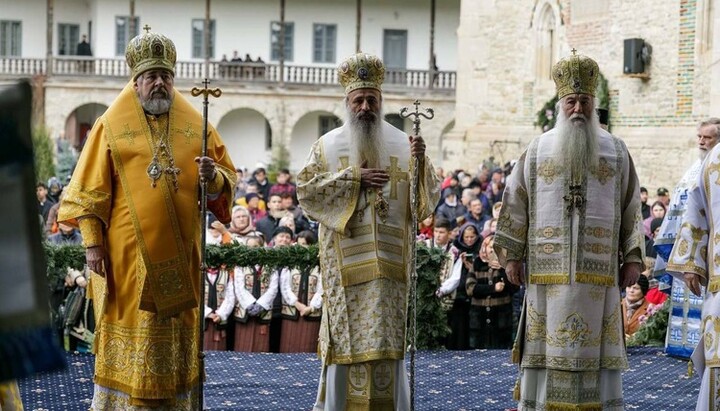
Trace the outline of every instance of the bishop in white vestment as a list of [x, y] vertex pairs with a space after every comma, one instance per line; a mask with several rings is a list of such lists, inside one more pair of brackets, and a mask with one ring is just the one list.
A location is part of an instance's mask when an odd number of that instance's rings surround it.
[[297, 178], [300, 205], [310, 217], [319, 222], [320, 262], [324, 309], [321, 324], [318, 350], [323, 364], [315, 410], [409, 410], [409, 391], [404, 363], [407, 298], [406, 294], [411, 252], [416, 233], [411, 223], [410, 186], [413, 170], [412, 155], [418, 158], [419, 181], [418, 194], [418, 219], [422, 220], [432, 213], [439, 198], [439, 182], [429, 158], [424, 155], [425, 145], [420, 137], [410, 137], [382, 120], [380, 87], [384, 77], [384, 66], [376, 56], [360, 53], [344, 61], [338, 69], [338, 76], [345, 89], [348, 120], [345, 124], [321, 137], [313, 146], [307, 161]]
[[[586, 56], [573, 55], [556, 63], [552, 73], [558, 89], [558, 121], [555, 128], [534, 139], [519, 159], [507, 181], [495, 239], [495, 250], [505, 267], [510, 281], [516, 284], [527, 283], [527, 290], [516, 342], [513, 348], [513, 360], [520, 363], [520, 379], [515, 391], [520, 410], [607, 410], [624, 411], [621, 372], [627, 367], [619, 287], [634, 283], [642, 271], [644, 243], [638, 180], [631, 158], [623, 141], [600, 128], [593, 100], [599, 71], [596, 63]], [[523, 273], [522, 260], [526, 260], [527, 278]]]
[[683, 280], [692, 292], [698, 296], [702, 295], [700, 287], [704, 287], [704, 297], [701, 316], [701, 338], [691, 357], [694, 367], [702, 377], [696, 411], [713, 411], [720, 410], [720, 298], [717, 293], [720, 289], [720, 211], [720, 145], [716, 145], [705, 159], [695, 188], [690, 191], [686, 210], [668, 262], [667, 271], [675, 273], [675, 278]]
[[697, 140], [699, 157], [685, 173], [673, 192], [670, 205], [664, 219], [659, 233], [655, 239], [654, 247], [658, 255], [654, 269], [653, 275], [660, 279], [661, 287], [669, 283], [671, 287], [669, 317], [665, 351], [670, 355], [687, 358], [691, 355], [701, 336], [701, 321], [702, 297], [693, 295], [683, 281], [672, 281], [672, 275], [682, 276], [682, 273], [671, 273], [667, 271], [667, 264], [674, 244], [683, 219], [690, 193], [698, 185], [698, 177], [702, 168], [702, 162], [713, 147], [717, 144], [719, 137], [720, 118], [710, 118], [698, 124], [697, 133]]

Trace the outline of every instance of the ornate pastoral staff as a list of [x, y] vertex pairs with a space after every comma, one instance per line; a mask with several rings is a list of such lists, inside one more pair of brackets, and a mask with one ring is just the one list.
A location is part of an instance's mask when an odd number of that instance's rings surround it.
[[[414, 239], [418, 224], [418, 199], [419, 161], [417, 157], [413, 157], [410, 162], [413, 172], [410, 189], [410, 193], [412, 224], [411, 228], [413, 244], [411, 248], [411, 268], [410, 266], [411, 280], [409, 286], [409, 300], [410, 322], [409, 328], [410, 340], [410, 379], [409, 383], [410, 387], [410, 398], [411, 410], [415, 410], [415, 363], [416, 341], [417, 299], [417, 273], [416, 269], [417, 263], [417, 241]], [[426, 108], [424, 113], [419, 111], [420, 103], [418, 99], [412, 104], [416, 107], [414, 112], [409, 112], [407, 107], [402, 108], [399, 115], [403, 118], [413, 117], [413, 136], [420, 136], [420, 130], [421, 116], [429, 120], [434, 118], [434, 112], [432, 108]]]
[[[203, 313], [205, 304], [204, 293], [202, 289], [205, 280], [207, 268], [206, 263], [206, 232], [207, 196], [207, 188], [208, 182], [204, 178], [200, 178], [200, 185], [201, 241], [200, 283], [201, 287], [199, 301], [198, 322], [199, 326], [198, 341], [198, 363], [199, 369], [198, 392], [198, 410], [203, 410], [204, 399], [203, 388], [205, 371], [204, 366], [204, 351], [203, 347], [204, 341], [204, 317]], [[208, 88], [209, 81], [206, 77], [203, 82], [204, 88], [202, 89], [195, 87], [191, 90], [192, 97], [203, 96], [203, 129], [201, 151], [201, 157], [207, 156], [208, 129], [208, 96], [211, 95], [216, 98], [220, 97], [222, 93], [219, 88], [211, 89]]]

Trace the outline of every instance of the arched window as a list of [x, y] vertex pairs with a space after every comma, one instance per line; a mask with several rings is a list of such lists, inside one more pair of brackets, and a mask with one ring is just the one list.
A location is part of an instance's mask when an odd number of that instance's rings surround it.
[[554, 9], [549, 3], [545, 2], [541, 7], [540, 12], [535, 16], [537, 17], [534, 25], [536, 36], [536, 63], [535, 68], [536, 78], [538, 81], [551, 80], [551, 72], [553, 64], [558, 60], [558, 20]]

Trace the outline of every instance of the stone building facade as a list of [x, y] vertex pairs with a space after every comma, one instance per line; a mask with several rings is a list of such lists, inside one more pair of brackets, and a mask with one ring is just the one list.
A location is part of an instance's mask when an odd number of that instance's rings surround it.
[[[344, 93], [337, 81], [336, 67], [347, 57], [359, 50], [380, 56], [387, 66], [383, 108], [387, 120], [407, 132], [411, 131], [411, 123], [398, 117], [399, 110], [419, 98], [424, 106], [435, 108], [436, 119], [424, 124], [422, 129], [432, 159], [441, 158], [442, 134], [451, 129], [454, 119], [457, 40], [456, 32], [459, 22], [460, 0], [448, 0], [419, 3], [413, 0], [318, 0], [286, 1], [281, 13], [281, 2], [264, 0], [210, 0], [210, 54], [206, 66], [203, 40], [206, 1], [180, 0], [119, 1], [113, 0], [68, 0], [49, 2], [42, 0], [0, 0], [0, 84], [31, 76], [36, 87], [36, 120], [46, 126], [53, 138], [67, 140], [73, 147], [80, 148], [89, 130], [127, 83], [129, 76], [124, 57], [125, 43], [147, 24], [154, 31], [162, 33], [174, 40], [177, 50], [176, 87], [186, 95], [206, 77], [223, 91], [222, 98], [210, 100], [209, 119], [220, 132], [236, 165], [253, 170], [257, 164], [279, 164], [280, 152], [287, 150], [290, 171], [298, 171], [303, 164], [312, 144], [320, 136], [345, 120]], [[81, 35], [87, 36], [93, 56], [77, 56], [75, 50]], [[285, 23], [284, 60], [280, 61], [279, 33], [281, 14]], [[249, 56], [252, 61], [226, 62], [236, 51], [241, 59]], [[201, 100], [191, 98], [192, 104], [201, 109]]]
[[[659, 186], [672, 187], [696, 157], [696, 124], [703, 119], [720, 114], [720, 35], [718, 24], [720, 0], [637, 1], [615, 0], [462, 0], [458, 33], [458, 69], [455, 128], [444, 137], [443, 150], [446, 163], [457, 163], [465, 167], [474, 167], [490, 155], [503, 162], [517, 158], [532, 137], [540, 134], [540, 129], [534, 126], [537, 111], [556, 94], [548, 69], [560, 58], [569, 55], [572, 48], [595, 59], [608, 83], [610, 118], [612, 133], [624, 139], [633, 157], [641, 182], [652, 193]], [[624, 74], [624, 39], [639, 38], [651, 46], [651, 58], [641, 75]]]

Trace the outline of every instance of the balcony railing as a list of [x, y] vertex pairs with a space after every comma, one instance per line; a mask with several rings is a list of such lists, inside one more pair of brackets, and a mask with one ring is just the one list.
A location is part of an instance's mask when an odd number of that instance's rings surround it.
[[[129, 69], [124, 59], [116, 59], [73, 56], [57, 56], [52, 59], [51, 72], [53, 76], [64, 77], [107, 77], [126, 78], [130, 77]], [[273, 63], [252, 62], [234, 63], [210, 62], [208, 75], [211, 80], [232, 82], [255, 83], [280, 83], [280, 65]], [[326, 85], [338, 85], [335, 67], [300, 66], [285, 65], [282, 75], [283, 82], [287, 84]], [[47, 61], [43, 59], [0, 57], [0, 76], [29, 76], [47, 74]], [[385, 76], [385, 85], [395, 88], [430, 88], [430, 72], [426, 70], [409, 70], [387, 69]], [[195, 62], [179, 61], [176, 65], [176, 79], [204, 79], [204, 62]], [[436, 71], [434, 75], [433, 89], [454, 90], [456, 86], [456, 73], [452, 71]]]
[[23, 76], [31, 76], [45, 74], [46, 70], [46, 59], [21, 58], [5, 57], [0, 57], [0, 75]]

